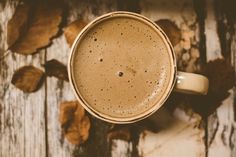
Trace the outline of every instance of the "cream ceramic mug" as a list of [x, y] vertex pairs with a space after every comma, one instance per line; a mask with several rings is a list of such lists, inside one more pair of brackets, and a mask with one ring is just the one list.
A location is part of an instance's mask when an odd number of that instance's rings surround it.
[[72, 47], [68, 65], [68, 72], [71, 85], [80, 104], [90, 113], [94, 116], [107, 122], [124, 124], [138, 121], [147, 117], [159, 109], [164, 103], [172, 91], [180, 92], [190, 94], [194, 94], [203, 95], [207, 94], [209, 81], [205, 76], [197, 74], [182, 72], [177, 72], [176, 63], [176, 58], [171, 44], [165, 33], [154, 22], [143, 16], [138, 14], [127, 12], [119, 11], [103, 15], [90, 22], [78, 35]]

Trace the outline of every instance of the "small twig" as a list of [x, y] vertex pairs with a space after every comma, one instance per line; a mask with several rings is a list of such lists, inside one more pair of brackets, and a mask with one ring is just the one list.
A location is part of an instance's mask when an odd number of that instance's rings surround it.
[[3, 54], [4, 55], [0, 56], [0, 61], [6, 57], [10, 52], [10, 50], [6, 50]]

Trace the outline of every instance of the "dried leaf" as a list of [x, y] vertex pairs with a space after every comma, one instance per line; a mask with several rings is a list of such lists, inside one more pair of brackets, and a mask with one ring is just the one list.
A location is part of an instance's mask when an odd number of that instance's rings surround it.
[[123, 127], [119, 128], [119, 127], [115, 129], [114, 129], [107, 134], [107, 140], [110, 141], [114, 139], [121, 139], [126, 141], [130, 141], [131, 139], [131, 135], [130, 128], [128, 127]]
[[65, 136], [69, 142], [71, 142], [73, 144], [78, 144], [78, 145], [84, 142], [88, 139], [89, 134], [88, 132], [90, 131], [88, 131], [90, 127], [90, 121], [88, 117], [86, 115], [79, 124], [75, 124], [75, 123], [69, 127], [66, 134], [65, 135]]
[[77, 102], [72, 102], [72, 101], [70, 102], [62, 102], [60, 106], [60, 113], [59, 120], [62, 125], [63, 128], [65, 128], [68, 123], [72, 121], [74, 117], [73, 116], [73, 115], [76, 110], [77, 106]]
[[25, 92], [34, 92], [40, 88], [43, 82], [45, 77], [44, 76], [44, 72], [41, 70], [33, 66], [24, 66], [15, 71], [15, 72], [12, 78], [11, 83], [17, 87], [18, 88]]
[[73, 144], [78, 144], [78, 145], [83, 143], [88, 139], [90, 126], [90, 122], [89, 118], [85, 115], [85, 111], [83, 107], [76, 101], [65, 101], [67, 102], [62, 102], [60, 106], [60, 115], [59, 120], [61, 124], [63, 134], [68, 141]]
[[213, 94], [222, 95], [220, 94], [225, 93], [234, 86], [234, 68], [228, 63], [223, 59], [217, 59], [213, 61], [210, 61], [203, 69], [203, 74], [204, 74], [208, 77], [210, 85], [209, 86], [209, 92]]
[[77, 20], [71, 23], [65, 28], [64, 33], [66, 39], [68, 44], [69, 44], [70, 48], [71, 47], [73, 43], [77, 36], [80, 32], [87, 24], [85, 21], [81, 20]]
[[180, 30], [176, 25], [175, 23], [167, 19], [162, 19], [155, 22], [155, 23], [162, 28], [162, 29], [168, 37], [173, 46], [177, 45], [180, 42], [181, 38], [181, 34]]
[[205, 119], [210, 115], [216, 111], [216, 110], [222, 103], [222, 102], [231, 94], [227, 91], [232, 88], [234, 83], [234, 70], [232, 66], [223, 59], [216, 59], [218, 60], [211, 61], [204, 66], [201, 73], [207, 76], [209, 80], [209, 90], [207, 95], [205, 96], [198, 96], [194, 95], [190, 96], [187, 96], [183, 94], [175, 93], [171, 94], [167, 101], [166, 106], [172, 107], [176, 104], [184, 103], [182, 102], [185, 101], [185, 103], [190, 105], [193, 110], [201, 115]]
[[30, 12], [30, 6], [31, 5], [27, 4], [22, 5], [22, 4], [17, 7], [15, 12], [11, 20], [9, 20], [7, 28], [7, 42], [9, 47], [11, 47], [17, 40], [26, 30], [27, 25], [29, 16], [28, 16]]
[[[202, 73], [208, 77], [209, 81], [209, 90], [208, 94], [204, 97], [193, 97], [192, 101], [193, 107], [194, 109], [204, 117], [206, 117], [215, 111], [222, 103], [222, 101], [226, 99], [229, 95], [229, 94], [228, 90], [232, 88], [234, 84], [234, 68], [228, 63], [223, 59], [217, 59], [208, 63], [207, 63], [205, 67], [203, 67]], [[198, 105], [201, 104], [203, 105]]]
[[56, 77], [62, 80], [69, 81], [68, 75], [67, 68], [64, 64], [55, 59], [54, 59], [47, 61], [44, 66], [45, 68], [46, 75], [51, 77], [52, 76]]
[[202, 117], [206, 119], [208, 116], [215, 112], [217, 108], [221, 105], [222, 105], [223, 100], [225, 100], [229, 95], [228, 91], [220, 95], [216, 95], [211, 93], [208, 93], [207, 96], [193, 96], [189, 97], [190, 101], [190, 105], [193, 109], [195, 112], [199, 113]]
[[[62, 19], [61, 14], [62, 16], [62, 8], [56, 3], [52, 5], [47, 4], [36, 1], [30, 5], [26, 3], [18, 7], [12, 18], [8, 24], [8, 34], [7, 38], [9, 46], [9, 49], [20, 54], [31, 54], [35, 53], [38, 49], [46, 46], [50, 44], [53, 37], [58, 33], [59, 29], [59, 25]], [[25, 11], [21, 11], [28, 7], [32, 8], [30, 12], [25, 9]], [[20, 21], [20, 25], [18, 25], [18, 21]], [[12, 29], [16, 29], [16, 31], [12, 31]], [[26, 17], [30, 16], [30, 18]], [[23, 18], [23, 20], [19, 19]]]

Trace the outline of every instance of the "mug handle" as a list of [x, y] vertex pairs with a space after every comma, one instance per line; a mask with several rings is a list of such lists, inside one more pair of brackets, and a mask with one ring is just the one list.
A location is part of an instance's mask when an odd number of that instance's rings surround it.
[[177, 78], [175, 86], [174, 91], [183, 93], [199, 95], [206, 95], [208, 91], [209, 86], [209, 82], [208, 78], [202, 75], [198, 74], [183, 72], [179, 72], [178, 70], [177, 74]]

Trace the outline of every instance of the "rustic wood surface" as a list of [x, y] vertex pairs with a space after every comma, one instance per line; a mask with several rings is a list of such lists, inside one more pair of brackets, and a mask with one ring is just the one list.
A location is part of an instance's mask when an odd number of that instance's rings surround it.
[[[57, 59], [66, 65], [70, 49], [62, 32], [53, 42], [50, 46], [41, 50], [38, 54], [26, 56], [11, 53], [0, 61], [0, 157], [46, 157], [109, 156], [117, 157], [130, 156], [134, 157], [138, 156], [149, 157], [161, 156], [164, 157], [174, 156], [199, 157], [236, 157], [236, 122], [235, 89], [230, 89], [230, 96], [223, 101], [222, 105], [217, 108], [213, 113], [206, 118], [201, 117], [198, 113], [194, 112], [186, 101], [167, 102], [163, 108], [145, 121], [155, 125], [158, 129], [154, 131], [147, 128], [142, 128], [140, 123], [133, 125], [131, 130], [132, 138], [128, 141], [119, 139], [107, 140], [107, 133], [113, 125], [99, 120], [91, 116], [91, 128], [89, 138], [85, 143], [79, 146], [70, 144], [63, 136], [59, 120], [59, 106], [61, 101], [75, 100], [74, 95], [68, 82], [62, 81], [52, 77], [48, 77], [43, 86], [36, 93], [26, 94], [16, 88], [10, 83], [13, 74], [15, 70], [24, 65], [35, 65], [44, 71], [43, 64], [48, 60]], [[227, 4], [231, 4], [231, 0], [173, 0], [169, 1], [163, 0], [132, 0], [128, 1], [122, 0], [73, 0], [69, 1], [65, 1], [67, 13], [67, 15], [64, 21], [65, 26], [76, 19], [81, 18], [88, 22], [94, 19], [94, 18], [107, 12], [118, 10], [126, 10], [140, 13], [155, 21], [162, 19], [168, 19], [174, 22], [180, 29], [182, 37], [181, 42], [174, 47], [178, 60], [179, 70], [191, 72], [198, 72], [200, 67], [208, 61], [218, 58], [224, 58], [235, 66], [236, 56], [236, 17], [231, 15], [232, 13]], [[7, 23], [12, 16], [19, 1], [0, 0], [0, 57], [7, 48], [6, 31]], [[175, 96], [170, 99], [175, 100]]]

